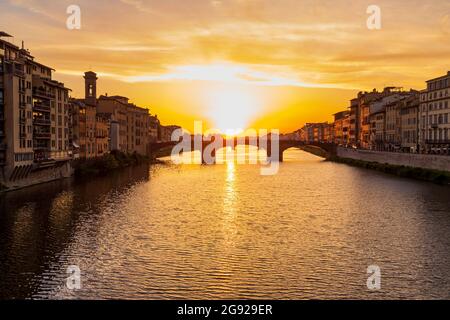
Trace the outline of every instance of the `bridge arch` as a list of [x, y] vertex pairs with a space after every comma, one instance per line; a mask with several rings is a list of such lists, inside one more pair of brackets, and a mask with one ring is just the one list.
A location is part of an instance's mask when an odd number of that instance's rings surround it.
[[[308, 142], [293, 140], [279, 140], [278, 155], [278, 159], [271, 153], [278, 150], [273, 150], [272, 145], [273, 141], [269, 140], [265, 143], [261, 145], [259, 139], [255, 146], [253, 141], [249, 139], [243, 143], [233, 138], [232, 148], [234, 149], [244, 145], [249, 145], [257, 147], [260, 150], [265, 150], [268, 159], [277, 160], [282, 163], [283, 161], [284, 152], [289, 149], [294, 148], [298, 148], [308, 152], [312, 153], [305, 148], [310, 147], [314, 147], [323, 151], [322, 157], [329, 158], [336, 154], [336, 145], [332, 143], [312, 142]], [[174, 142], [164, 142], [160, 143], [154, 143], [150, 145], [150, 153], [153, 155], [160, 150], [169, 147], [173, 147], [178, 143]], [[205, 148], [215, 142], [211, 141], [202, 141], [201, 146], [201, 150], [198, 150], [199, 146], [196, 146], [192, 138], [191, 145], [191, 151], [200, 151], [202, 155]], [[223, 147], [226, 148], [227, 146], [226, 142], [230, 140], [224, 139]]]

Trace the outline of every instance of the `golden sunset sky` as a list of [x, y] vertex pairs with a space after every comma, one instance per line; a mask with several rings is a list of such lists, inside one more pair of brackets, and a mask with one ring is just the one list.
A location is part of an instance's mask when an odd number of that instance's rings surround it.
[[[182, 0], [0, 0], [0, 30], [15, 36], [11, 41], [20, 46], [22, 39], [37, 60], [56, 69], [55, 78], [73, 89], [72, 96], [83, 97], [83, 71], [92, 70], [99, 74], [98, 94], [121, 95], [127, 96], [138, 105], [149, 107], [153, 114], [157, 114], [164, 124], [178, 124], [192, 130], [194, 120], [205, 120], [209, 125], [223, 130], [248, 127], [261, 128], [278, 128], [284, 133], [300, 128], [305, 122], [330, 121], [333, 113], [345, 109], [358, 91], [389, 86], [424, 89], [426, 80], [445, 74], [450, 68], [450, 1], [382, 0]], [[66, 25], [66, 8], [72, 4], [80, 5], [82, 14], [81, 30], [67, 30]], [[372, 4], [380, 6], [382, 14], [382, 30], [367, 30], [367, 7]]]

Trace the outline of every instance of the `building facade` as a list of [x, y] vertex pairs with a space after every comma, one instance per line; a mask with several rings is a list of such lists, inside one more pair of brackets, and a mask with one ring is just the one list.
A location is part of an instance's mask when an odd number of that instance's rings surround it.
[[334, 138], [334, 131], [333, 124], [326, 122], [321, 123], [307, 123], [300, 131], [299, 135], [302, 141], [310, 143], [319, 143], [317, 142], [325, 143], [323, 142], [331, 143]]
[[450, 154], [450, 105], [450, 70], [446, 75], [433, 79], [427, 81], [427, 88], [421, 92], [420, 103], [420, 115], [419, 119], [420, 133], [419, 139], [420, 147], [420, 151], [424, 153], [443, 154]]
[[130, 103], [128, 97], [103, 95], [98, 98], [97, 110], [108, 118], [111, 125], [111, 150], [116, 150], [129, 153], [137, 153], [143, 155], [147, 155], [149, 150], [151, 127], [151, 117], [147, 108], [142, 108]]
[[385, 136], [385, 106], [379, 110], [375, 112], [371, 113], [370, 118], [371, 127], [370, 140], [370, 149], [380, 151], [384, 150]]
[[10, 37], [5, 33], [0, 33], [0, 161], [1, 179], [6, 182], [14, 182], [29, 178], [37, 171], [49, 168], [59, 168], [71, 159], [71, 147], [69, 143], [69, 90], [63, 84], [52, 79], [53, 69], [38, 62], [24, 46], [20, 48], [1, 38]]
[[84, 76], [85, 84], [85, 97], [82, 99], [71, 99], [73, 143], [74, 153], [77, 158], [86, 159], [90, 159], [102, 156], [110, 152], [110, 120], [107, 114], [98, 113], [98, 105], [96, 96], [97, 88], [97, 74], [91, 71], [87, 71]]
[[348, 129], [349, 121], [349, 112], [347, 111], [341, 111], [341, 112], [334, 114], [334, 127], [333, 125], [334, 135], [333, 142], [339, 145], [347, 145], [349, 137], [348, 138], [348, 133], [349, 127]]
[[401, 119], [400, 126], [401, 133], [400, 137], [401, 141], [401, 147], [402, 151], [407, 152], [417, 153], [419, 150], [418, 142], [419, 138], [419, 123], [420, 97], [419, 93], [418, 93], [405, 99], [400, 102], [400, 115]]

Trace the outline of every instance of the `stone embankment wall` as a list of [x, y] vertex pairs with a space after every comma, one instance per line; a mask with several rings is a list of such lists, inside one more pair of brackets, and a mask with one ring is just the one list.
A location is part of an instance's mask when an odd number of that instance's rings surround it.
[[370, 162], [376, 162], [382, 164], [387, 164], [399, 166], [403, 166], [450, 172], [450, 156], [432, 155], [414, 154], [387, 152], [383, 152], [364, 150], [357, 150], [339, 147], [337, 149], [337, 156], [341, 158], [351, 159]]
[[13, 181], [0, 181], [5, 189], [1, 190], [0, 191], [9, 191], [18, 189], [34, 185], [52, 181], [70, 177], [73, 175], [73, 169], [70, 163], [67, 162], [59, 166], [41, 170], [34, 171], [30, 173], [24, 178]]

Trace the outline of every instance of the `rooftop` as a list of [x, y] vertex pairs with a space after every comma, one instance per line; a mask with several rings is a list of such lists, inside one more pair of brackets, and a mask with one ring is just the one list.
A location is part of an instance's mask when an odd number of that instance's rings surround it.
[[450, 71], [448, 71], [446, 75], [431, 79], [425, 82], [428, 82], [426, 83], [432, 82], [438, 80], [444, 79], [450, 76]]

